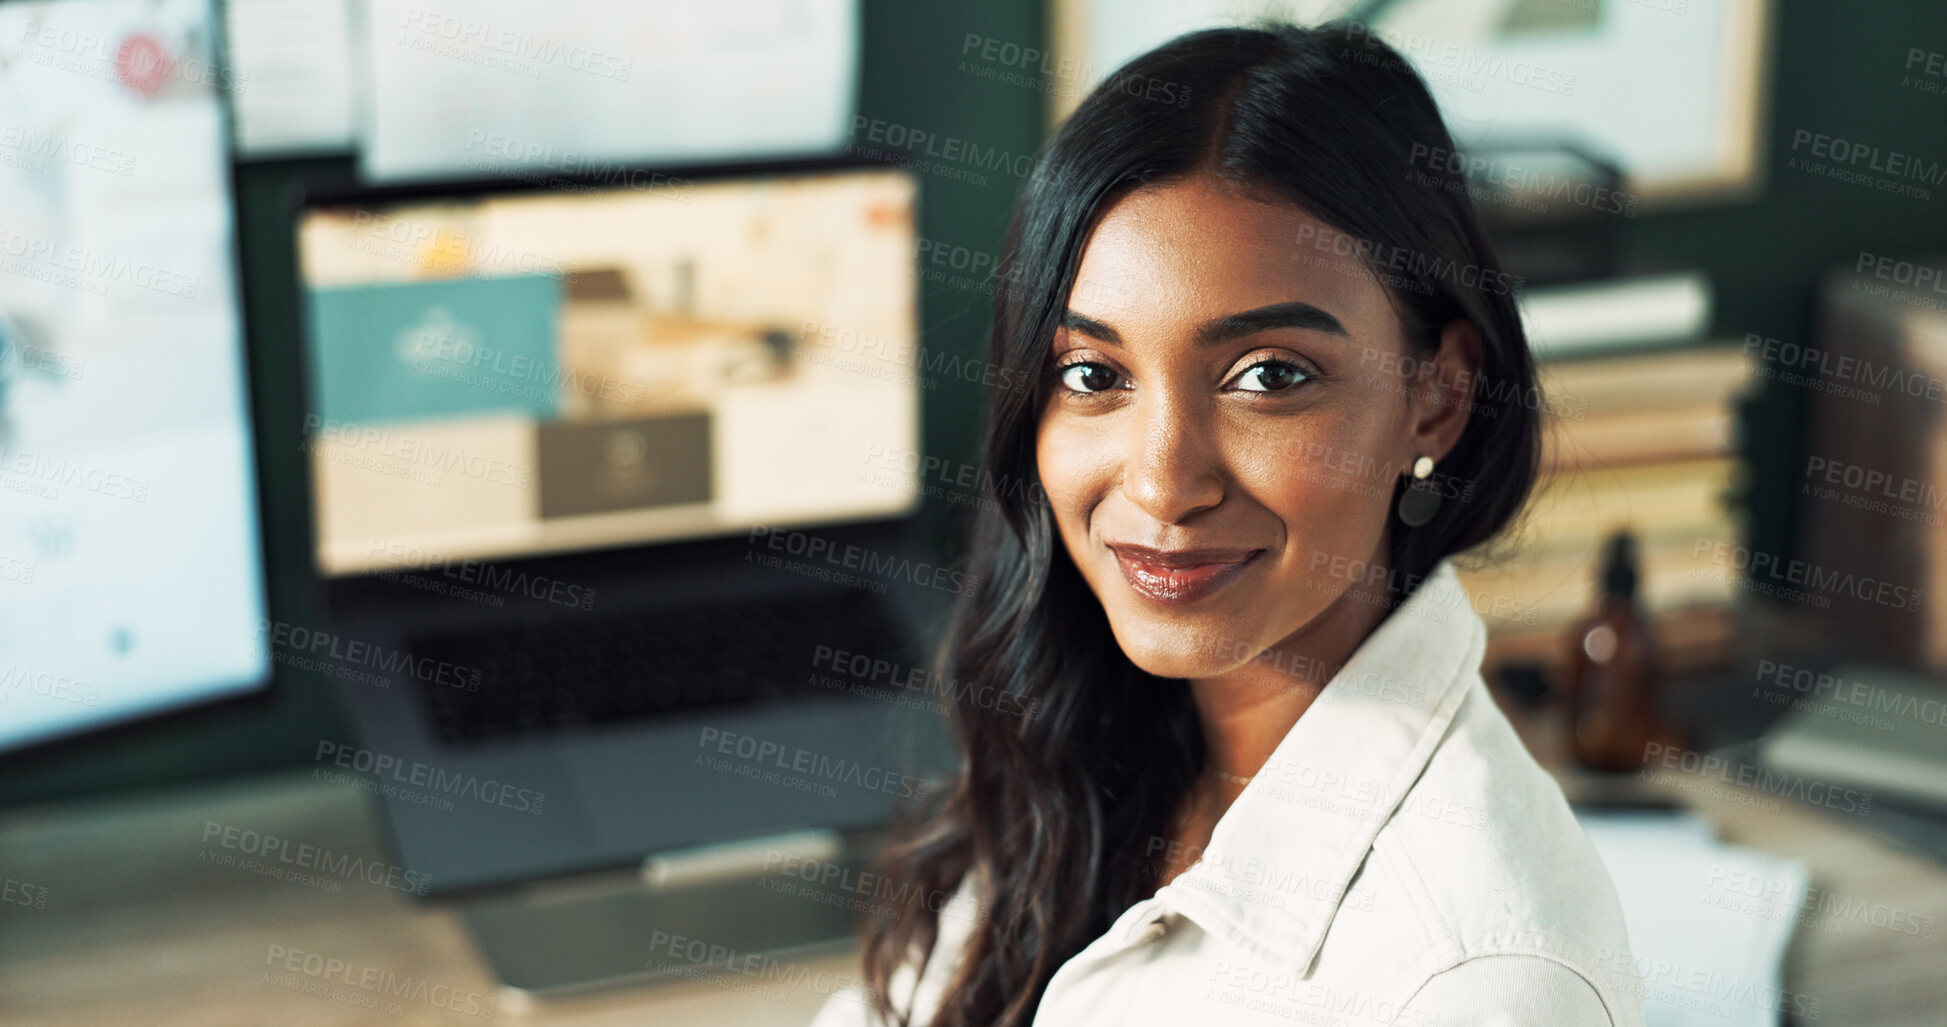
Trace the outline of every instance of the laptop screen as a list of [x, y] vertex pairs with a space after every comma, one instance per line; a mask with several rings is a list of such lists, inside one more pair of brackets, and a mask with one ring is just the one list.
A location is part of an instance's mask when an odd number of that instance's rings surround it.
[[900, 517], [918, 503], [919, 388], [916, 300], [916, 187], [907, 171], [868, 167], [689, 181], [647, 175], [629, 186], [392, 202], [313, 205], [302, 216], [297, 235], [306, 304], [310, 405], [303, 423], [313, 482], [316, 563], [325, 575], [721, 536], [767, 527]]

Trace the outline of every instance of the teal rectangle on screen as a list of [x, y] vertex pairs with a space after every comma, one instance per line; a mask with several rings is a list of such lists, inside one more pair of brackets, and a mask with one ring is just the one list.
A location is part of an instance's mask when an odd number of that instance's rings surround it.
[[512, 412], [550, 420], [558, 415], [561, 376], [556, 341], [563, 286], [560, 274], [518, 275], [315, 288], [310, 292], [311, 368], [318, 414], [332, 421], [370, 423], [429, 420]]

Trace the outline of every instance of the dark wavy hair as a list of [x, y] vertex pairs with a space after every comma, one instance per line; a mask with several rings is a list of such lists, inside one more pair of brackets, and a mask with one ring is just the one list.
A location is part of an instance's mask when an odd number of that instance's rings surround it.
[[[1455, 150], [1426, 84], [1399, 54], [1356, 22], [1306, 28], [1276, 23], [1190, 32], [1132, 60], [1092, 91], [1047, 145], [1015, 210], [997, 273], [989, 359], [1028, 388], [992, 390], [981, 458], [985, 481], [1032, 484], [994, 490], [976, 514], [965, 561], [979, 582], [954, 611], [933, 666], [945, 679], [966, 684], [950, 715], [961, 758], [953, 780], [927, 809], [906, 809], [874, 867], [918, 894], [947, 895], [969, 879], [983, 899], [957, 970], [947, 984], [932, 1027], [1028, 1024], [1053, 973], [1148, 892], [1156, 874], [1143, 841], [1164, 833], [1204, 763], [1200, 723], [1185, 682], [1144, 673], [1118, 648], [1101, 606], [1062, 547], [1034, 465], [1035, 426], [1052, 384], [1042, 370], [1089, 232], [1099, 217], [1131, 188], [1213, 172], [1288, 201], [1361, 242], [1360, 257], [1386, 288], [1414, 352], [1431, 357], [1447, 322], [1464, 317], [1480, 331], [1484, 361], [1473, 381], [1473, 415], [1441, 469], [1479, 487], [1419, 528], [1393, 525], [1391, 603], [1400, 600], [1444, 558], [1483, 545], [1512, 523], [1536, 482], [1540, 427], [1534, 368], [1510, 289], [1482, 286], [1505, 281], [1453, 162], [1423, 158]], [[880, 1017], [906, 1025], [911, 1010], [894, 1007], [891, 978], [903, 962], [922, 974], [939, 938], [940, 910], [931, 904], [863, 924], [865, 984]], [[1011, 694], [1014, 703], [975, 702], [988, 685]]]

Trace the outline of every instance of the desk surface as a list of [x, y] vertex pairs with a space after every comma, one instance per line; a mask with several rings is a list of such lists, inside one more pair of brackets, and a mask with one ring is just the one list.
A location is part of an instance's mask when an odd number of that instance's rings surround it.
[[[279, 880], [210, 859], [233, 850], [203, 839], [211, 823], [322, 846], [384, 864], [385, 856], [365, 794], [299, 773], [138, 798], [9, 811], [0, 821], [0, 1022], [17, 1027], [76, 1024], [205, 1027], [236, 1025], [460, 1024], [488, 1018], [457, 1011], [502, 1001], [454, 912], [345, 874], [314, 881]], [[1717, 791], [1684, 798], [1714, 822], [1725, 840], [1804, 860], [1818, 885], [1838, 899], [1888, 904], [1938, 924], [1930, 940], [1856, 921], [1839, 932], [1797, 930], [1788, 963], [1792, 990], [1820, 1000], [1819, 1022], [1828, 1024], [1939, 1027], [1947, 1013], [1947, 869], [1885, 843], [1844, 818], [1788, 802], [1768, 812]], [[492, 1022], [575, 1025], [803, 1025], [824, 1001], [831, 981], [857, 977], [856, 950], [794, 960], [791, 983], [731, 975], [653, 985], [527, 1009], [499, 1003]], [[398, 999], [359, 983], [367, 972], [427, 986]], [[315, 968], [335, 957], [349, 968], [332, 976]], [[1543, 748], [1549, 733], [1523, 728]]]
[[[1858, 816], [1824, 811], [1812, 805], [1741, 787], [1719, 775], [1690, 778], [1676, 771], [1657, 768], [1643, 785], [1682, 804], [1709, 820], [1721, 841], [1803, 861], [1827, 908], [1886, 907], [1904, 912], [1903, 925], [1931, 923], [1931, 937], [1921, 937], [1870, 924], [1866, 918], [1820, 917], [1818, 931], [1802, 925], [1793, 930], [1786, 958], [1785, 989], [1817, 1004], [1816, 1024], [1888, 1027], [1941, 1027], [1947, 1017], [1947, 867], [1868, 831]], [[1567, 764], [1567, 735], [1560, 709], [1552, 706], [1528, 713], [1502, 705], [1531, 752], [1546, 766], [1559, 769]]]
[[[793, 960], [792, 984], [734, 974], [657, 984], [522, 1010], [503, 998], [455, 912], [345, 872], [311, 881], [281, 880], [209, 859], [237, 851], [203, 839], [209, 823], [260, 832], [384, 864], [386, 857], [367, 795], [302, 773], [172, 793], [166, 797], [104, 801], [11, 812], [0, 818], [0, 876], [18, 882], [0, 912], [0, 1022], [13, 1027], [68, 1025], [201, 1027], [499, 1024], [803, 1027], [825, 999], [816, 982], [857, 978], [856, 950]], [[367, 980], [425, 983], [395, 998]], [[331, 973], [304, 954], [343, 960], [348, 969]], [[21, 893], [45, 898], [44, 909], [19, 904]]]

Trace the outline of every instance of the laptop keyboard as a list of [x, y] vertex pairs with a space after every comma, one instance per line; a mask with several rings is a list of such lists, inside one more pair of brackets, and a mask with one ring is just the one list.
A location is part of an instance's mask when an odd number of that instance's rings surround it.
[[425, 675], [416, 677], [440, 739], [449, 744], [466, 745], [499, 738], [810, 694], [839, 695], [844, 691], [812, 683], [813, 675], [835, 678], [830, 662], [816, 663], [821, 646], [892, 662], [902, 668], [916, 666], [912, 646], [873, 594], [848, 590], [842, 593], [717, 604], [628, 616], [580, 614], [532, 624], [420, 635], [408, 647], [415, 659], [430, 658], [480, 673], [477, 691]]

